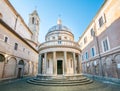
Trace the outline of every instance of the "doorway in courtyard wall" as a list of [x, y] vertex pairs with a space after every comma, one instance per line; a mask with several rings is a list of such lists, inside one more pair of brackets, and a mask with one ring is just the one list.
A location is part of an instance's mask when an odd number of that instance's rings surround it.
[[58, 75], [62, 75], [63, 73], [63, 61], [61, 60], [57, 60], [57, 73]]
[[20, 68], [19, 67], [18, 72], [17, 78], [21, 78], [22, 68]]
[[24, 73], [24, 61], [22, 60], [20, 60], [18, 64], [18, 71], [17, 78], [19, 78], [23, 77]]

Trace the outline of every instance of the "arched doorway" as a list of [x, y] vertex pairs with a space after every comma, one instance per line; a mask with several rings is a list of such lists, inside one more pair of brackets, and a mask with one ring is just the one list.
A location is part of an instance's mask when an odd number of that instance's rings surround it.
[[107, 76], [109, 77], [113, 77], [112, 72], [113, 74], [112, 69], [112, 61], [110, 57], [108, 57], [105, 59], [106, 63], [106, 68]]
[[115, 59], [114, 57], [116, 67], [117, 77], [120, 78], [120, 54], [119, 54], [115, 56]]
[[1, 79], [4, 73], [4, 63], [5, 59], [4, 55], [0, 54], [0, 77]]
[[24, 75], [28, 75], [29, 71], [29, 63], [26, 61], [25, 60], [24, 67]]
[[16, 58], [12, 57], [9, 59], [8, 59], [6, 64], [5, 65], [5, 70], [4, 68], [5, 73], [4, 71], [4, 77], [7, 78], [15, 77], [16, 75], [16, 65], [17, 63]]
[[23, 77], [24, 73], [24, 61], [22, 60], [20, 60], [18, 64], [18, 71], [17, 78], [19, 78]]

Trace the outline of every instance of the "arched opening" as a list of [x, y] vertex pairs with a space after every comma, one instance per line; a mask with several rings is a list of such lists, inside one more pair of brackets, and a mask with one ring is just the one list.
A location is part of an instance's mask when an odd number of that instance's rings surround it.
[[114, 66], [115, 64], [116, 66], [117, 77], [120, 78], [120, 54], [117, 54], [114, 58], [115, 62]]
[[110, 57], [108, 57], [105, 59], [106, 63], [106, 68], [107, 76], [109, 77], [113, 77], [112, 73], [113, 75], [112, 68], [112, 61]]
[[18, 64], [20, 65], [24, 65], [24, 61], [22, 60], [20, 60]]
[[28, 75], [29, 71], [29, 65], [28, 61], [24, 61], [26, 62], [23, 64], [25, 64], [24, 67], [24, 75]]
[[5, 65], [5, 69], [4, 72], [5, 70], [4, 75], [5, 78], [14, 77], [16, 76], [16, 65], [17, 63], [16, 58], [12, 57], [9, 59], [8, 59], [7, 63]]
[[107, 76], [107, 72], [106, 67], [106, 63], [104, 61], [103, 66], [103, 71], [104, 69], [103, 74], [106, 78]]
[[99, 75], [99, 64], [98, 64], [94, 66], [95, 68], [95, 75]]
[[34, 20], [35, 20], [33, 16], [32, 18], [32, 24], [34, 24]]
[[118, 78], [118, 74], [117, 65], [116, 61], [112, 60], [112, 71], [113, 75], [111, 75], [115, 78]]
[[0, 54], [0, 62], [1, 62], [5, 61], [5, 59], [4, 55]]
[[24, 73], [24, 61], [22, 60], [21, 59], [18, 63], [18, 71], [17, 78], [19, 78], [23, 77]]
[[4, 63], [5, 59], [4, 55], [0, 54], [0, 74], [1, 72], [0, 77], [1, 79], [4, 73], [3, 70], [4, 72]]

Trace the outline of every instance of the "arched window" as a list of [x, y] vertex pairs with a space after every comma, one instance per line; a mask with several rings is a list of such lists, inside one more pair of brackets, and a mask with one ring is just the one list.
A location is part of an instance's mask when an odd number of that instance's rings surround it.
[[34, 17], [32, 17], [32, 24], [34, 24]]
[[58, 36], [58, 40], [61, 40], [61, 36]]
[[15, 43], [14, 50], [17, 50], [18, 48], [18, 43]]
[[64, 37], [65, 40], [67, 40], [67, 37]]
[[8, 42], [8, 37], [5, 37], [4, 42], [8, 43], [6, 42]]
[[53, 36], [52, 39], [55, 40], [55, 36]]
[[22, 60], [20, 60], [18, 64], [20, 65], [24, 65], [24, 61]]
[[0, 62], [1, 62], [5, 61], [5, 59], [4, 55], [0, 54]]
[[93, 36], [94, 38], [95, 34], [95, 33], [93, 29], [93, 27], [90, 31], [92, 37]]

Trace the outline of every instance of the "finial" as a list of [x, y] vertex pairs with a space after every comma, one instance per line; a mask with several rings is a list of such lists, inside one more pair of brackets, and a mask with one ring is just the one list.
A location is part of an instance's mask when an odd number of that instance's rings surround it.
[[59, 15], [59, 17], [57, 21], [58, 26], [59, 25], [63, 23], [62, 22], [60, 18], [61, 18], [61, 15]]

